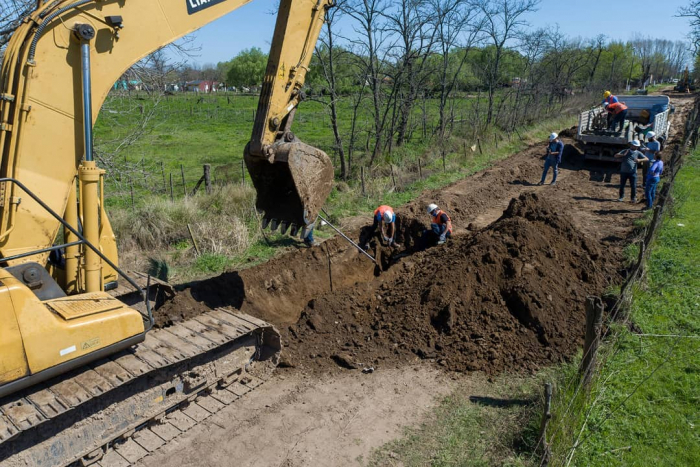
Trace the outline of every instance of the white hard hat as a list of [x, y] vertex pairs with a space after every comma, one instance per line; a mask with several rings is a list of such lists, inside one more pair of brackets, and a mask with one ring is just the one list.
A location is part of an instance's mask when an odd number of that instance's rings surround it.
[[640, 147], [641, 145], [639, 140], [636, 139], [632, 141], [631, 140], [630, 144], [635, 147]]
[[549, 141], [553, 141], [554, 139], [558, 138], [558, 134], [553, 132], [554, 133], [551, 133], [549, 137]]
[[432, 203], [427, 206], [427, 211], [429, 214], [433, 212], [434, 210], [438, 209], [438, 206], [435, 204]]
[[393, 212], [392, 212], [388, 210], [383, 213], [383, 219], [385, 223], [389, 223], [393, 222]]
[[651, 131], [649, 131], [646, 135], [648, 139], [654, 138], [656, 136], [655, 132]]

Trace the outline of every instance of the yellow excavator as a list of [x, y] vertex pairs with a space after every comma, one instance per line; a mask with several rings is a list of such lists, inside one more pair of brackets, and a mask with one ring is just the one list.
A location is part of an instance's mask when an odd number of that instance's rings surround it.
[[[94, 160], [92, 126], [113, 83], [133, 64], [163, 46], [244, 5], [250, 0], [60, 0], [43, 2], [17, 29], [6, 48], [0, 70], [0, 355], [0, 465], [68, 465], [79, 460], [84, 466], [102, 459], [112, 441], [216, 385], [221, 386], [241, 377], [253, 360], [276, 360], [280, 350], [279, 335], [271, 325], [229, 309], [220, 309], [198, 319], [197, 324], [153, 331], [152, 290], [169, 286], [139, 274], [126, 273], [119, 268], [115, 238], [104, 205], [104, 172]], [[327, 154], [298, 140], [291, 127], [311, 58], [331, 0], [281, 0], [251, 140], [244, 150], [244, 159], [257, 193], [256, 207], [263, 213], [263, 225], [304, 236], [309, 232], [332, 187], [333, 169]], [[109, 417], [102, 415], [107, 395], [118, 401]], [[76, 435], [65, 427], [88, 426]], [[131, 403], [134, 393], [140, 397], [138, 409]], [[86, 414], [93, 414], [94, 423], [85, 421]]]

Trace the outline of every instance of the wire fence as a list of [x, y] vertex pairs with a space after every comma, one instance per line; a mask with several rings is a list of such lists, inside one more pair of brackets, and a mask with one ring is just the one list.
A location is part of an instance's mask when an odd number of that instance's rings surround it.
[[[614, 374], [604, 375], [599, 371], [621, 350], [621, 339], [631, 320], [630, 311], [635, 287], [643, 281], [646, 263], [666, 213], [673, 207], [672, 191], [676, 177], [689, 150], [696, 148], [700, 134], [700, 99], [697, 99], [686, 121], [682, 142], [674, 146], [671, 156], [666, 165], [665, 179], [650, 221], [638, 234], [639, 251], [636, 259], [628, 269], [628, 274], [620, 289], [619, 295], [614, 300], [607, 300], [606, 312], [607, 327], [604, 333], [602, 324], [603, 310], [602, 300], [597, 297], [588, 297], [586, 306], [587, 322], [587, 335], [582, 361], [578, 372], [561, 384], [558, 392], [569, 398], [558, 405], [560, 413], [551, 413], [551, 387], [545, 390], [545, 406], [538, 441], [532, 456], [539, 456], [539, 465], [570, 465], [578, 448], [586, 442], [594, 431], [604, 424], [664, 365], [669, 361], [680, 342], [689, 336], [675, 335], [662, 361], [648, 372], [630, 391], [627, 395], [593, 426], [589, 425], [591, 414], [607, 384]], [[596, 391], [591, 391], [591, 387], [596, 387]], [[555, 421], [550, 427], [550, 419]]]

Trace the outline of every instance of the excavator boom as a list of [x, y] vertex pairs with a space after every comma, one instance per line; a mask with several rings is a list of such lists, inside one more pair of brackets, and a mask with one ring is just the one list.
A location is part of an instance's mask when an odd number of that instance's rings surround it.
[[[215, 394], [224, 405], [234, 400], [241, 388], [227, 390], [235, 381], [252, 389], [255, 379], [250, 377], [254, 362], [277, 363], [281, 346], [278, 332], [270, 325], [230, 308], [212, 310], [194, 319], [152, 332], [151, 299], [175, 293], [167, 284], [157, 282], [157, 297], [151, 297], [151, 277], [126, 275], [119, 269], [115, 237], [104, 206], [104, 172], [93, 155], [92, 127], [106, 97], [119, 77], [136, 62], [171, 42], [244, 5], [251, 0], [58, 0], [42, 3], [16, 30], [6, 48], [0, 68], [0, 413], [0, 465], [51, 465], [95, 464], [117, 440], [122, 442], [133, 432], [193, 403], [205, 394]], [[295, 110], [303, 96], [302, 89], [308, 67], [330, 0], [281, 0], [276, 28], [251, 139], [243, 154], [258, 193], [257, 208], [265, 212], [265, 221], [307, 234], [331, 188], [333, 172], [328, 155], [299, 141], [290, 130]], [[125, 279], [145, 300], [123, 293]]]

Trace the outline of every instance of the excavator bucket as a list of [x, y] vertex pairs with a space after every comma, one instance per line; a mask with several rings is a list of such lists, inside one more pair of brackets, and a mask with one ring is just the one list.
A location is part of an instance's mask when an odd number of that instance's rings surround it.
[[244, 159], [257, 193], [256, 208], [263, 213], [263, 229], [269, 225], [275, 231], [279, 226], [284, 234], [289, 229], [292, 236], [299, 232], [304, 238], [312, 227], [332, 188], [333, 170], [331, 160], [325, 152], [299, 141], [293, 142], [281, 142], [274, 145], [274, 162], [259, 156], [252, 155], [246, 150]]

